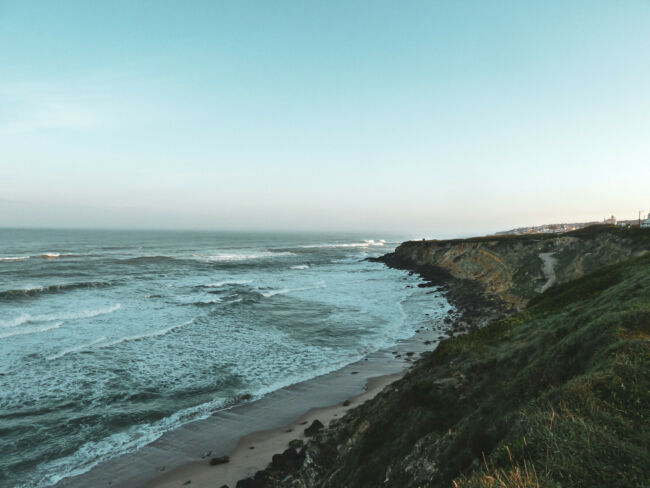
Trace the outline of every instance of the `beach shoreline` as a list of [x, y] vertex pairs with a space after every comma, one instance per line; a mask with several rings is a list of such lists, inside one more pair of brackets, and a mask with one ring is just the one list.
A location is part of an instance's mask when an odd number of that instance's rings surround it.
[[364, 392], [334, 405], [312, 408], [289, 424], [275, 428], [251, 433], [243, 437], [236, 446], [228, 455], [229, 461], [223, 464], [213, 465], [204, 461], [185, 464], [147, 483], [144, 488], [170, 488], [188, 485], [200, 488], [211, 488], [217, 486], [235, 487], [239, 480], [254, 476], [256, 472], [265, 468], [269, 463], [273, 455], [281, 453], [288, 448], [291, 441], [299, 440], [306, 444], [309, 438], [305, 433], [305, 429], [318, 419], [326, 428], [331, 421], [343, 417], [348, 410], [354, 408], [373, 398], [393, 382], [403, 377], [407, 370], [398, 373], [369, 378]]
[[[445, 313], [433, 314], [431, 323], [421, 328], [412, 336], [386, 348], [370, 353], [359, 360], [334, 371], [272, 392], [259, 399], [216, 412], [208, 418], [193, 421], [165, 433], [158, 439], [136, 451], [102, 462], [84, 473], [63, 479], [55, 484], [55, 488], [117, 487], [124, 488], [162, 488], [185, 485], [190, 480], [192, 486], [235, 486], [237, 480], [254, 475], [256, 471], [266, 468], [274, 454], [283, 453], [291, 439], [304, 439], [305, 420], [310, 423], [317, 418], [327, 427], [330, 420], [342, 417], [346, 411], [375, 396], [389, 384], [404, 375], [422, 353], [432, 351], [442, 339], [448, 335], [449, 325], [444, 322]], [[210, 458], [228, 456], [231, 462], [215, 466], [210, 465]], [[342, 404], [348, 400], [349, 406]]]

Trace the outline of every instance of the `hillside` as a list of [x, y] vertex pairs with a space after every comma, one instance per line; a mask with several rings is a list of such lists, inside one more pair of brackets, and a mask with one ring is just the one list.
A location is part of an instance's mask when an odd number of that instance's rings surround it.
[[539, 234], [520, 236], [508, 235], [449, 240], [411, 241], [402, 244], [392, 253], [385, 256], [382, 260], [392, 266], [423, 270], [430, 274], [433, 267], [459, 280], [469, 280], [480, 285], [486, 295], [500, 299], [505, 305], [520, 310], [533, 297], [556, 283], [562, 283], [580, 277], [605, 265], [613, 264], [646, 252], [650, 247], [650, 234], [642, 229], [624, 229], [613, 226], [592, 226], [564, 234]]
[[[406, 376], [317, 435], [302, 452], [300, 468], [274, 470], [272, 466], [247, 486], [328, 488], [505, 487], [641, 487], [650, 485], [650, 253], [587, 273], [593, 262], [578, 252], [584, 248], [604, 261], [613, 259], [610, 250], [620, 249], [619, 256], [639, 254], [650, 233], [627, 236], [610, 230], [593, 231], [592, 236], [578, 235], [516, 241], [511, 239], [405, 243], [396, 254], [406, 255], [406, 249], [422, 264], [459, 244], [463, 248], [457, 269], [469, 269], [472, 255], [479, 256], [481, 248], [500, 258], [508, 270], [507, 276], [522, 276], [515, 263], [530, 262], [535, 253], [555, 251], [564, 268], [557, 268], [558, 284], [535, 296], [532, 291], [520, 305], [520, 310], [477, 331], [443, 341], [433, 353], [420, 360]], [[568, 275], [585, 273], [582, 277], [567, 282]], [[517, 257], [514, 249], [523, 250], [529, 258]], [[586, 240], [595, 238], [604, 248], [591, 243]], [[510, 294], [523, 289], [510, 286]], [[477, 265], [476, 277], [484, 276]]]

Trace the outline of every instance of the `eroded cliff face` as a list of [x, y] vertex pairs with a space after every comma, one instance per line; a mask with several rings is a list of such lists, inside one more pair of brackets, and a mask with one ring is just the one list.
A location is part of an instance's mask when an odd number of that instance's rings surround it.
[[486, 294], [495, 296], [517, 309], [523, 308], [528, 301], [541, 291], [557, 283], [563, 283], [581, 276], [605, 265], [613, 264], [646, 252], [648, 246], [620, 228], [597, 227], [560, 235], [494, 236], [460, 240], [409, 241], [402, 244], [391, 254], [384, 257], [384, 261], [390, 265], [418, 270], [434, 268], [448, 272], [453, 278], [472, 281], [481, 284]]

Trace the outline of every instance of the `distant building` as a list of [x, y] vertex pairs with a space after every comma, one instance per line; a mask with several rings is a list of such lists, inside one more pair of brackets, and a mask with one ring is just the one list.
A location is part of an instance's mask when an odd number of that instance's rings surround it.
[[613, 215], [608, 219], [604, 219], [603, 223], [609, 225], [616, 225], [617, 220], [616, 219]]
[[644, 228], [650, 228], [650, 214], [649, 212], [648, 217], [645, 221], [641, 222], [641, 227]]

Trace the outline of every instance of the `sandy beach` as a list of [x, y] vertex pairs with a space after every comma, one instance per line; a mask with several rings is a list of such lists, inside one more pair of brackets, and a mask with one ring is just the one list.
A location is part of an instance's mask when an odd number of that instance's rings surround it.
[[330, 406], [312, 409], [290, 424], [276, 428], [250, 434], [242, 438], [235, 449], [229, 453], [229, 463], [212, 466], [207, 460], [184, 465], [146, 484], [146, 488], [170, 488], [183, 486], [190, 484], [194, 487], [202, 488], [227, 486], [234, 487], [238, 480], [251, 476], [268, 465], [272, 456], [287, 449], [289, 442], [297, 438], [307, 443], [308, 439], [303, 432], [316, 418], [327, 427], [331, 421], [344, 415], [347, 410], [355, 407], [372, 398], [388, 385], [403, 376], [405, 372], [395, 374], [369, 378], [365, 392], [349, 399], [345, 402]]
[[[303, 431], [315, 418], [327, 426], [332, 419], [343, 416], [346, 411], [373, 397], [389, 384], [404, 375], [421, 353], [433, 350], [444, 335], [445, 327], [441, 321], [432, 329], [422, 329], [411, 338], [400, 341], [394, 346], [373, 352], [360, 360], [327, 374], [275, 391], [257, 400], [216, 412], [208, 418], [191, 422], [165, 434], [152, 443], [135, 452], [111, 459], [78, 476], [63, 479], [56, 484], [56, 488], [118, 487], [123, 488], [156, 488], [185, 486], [188, 480], [191, 486], [234, 487], [238, 480], [249, 476], [266, 467], [274, 454], [283, 452], [293, 438], [305, 440]], [[228, 455], [231, 460], [227, 463], [215, 466], [210, 465], [210, 458]], [[345, 399], [350, 401], [350, 406], [344, 406]]]

